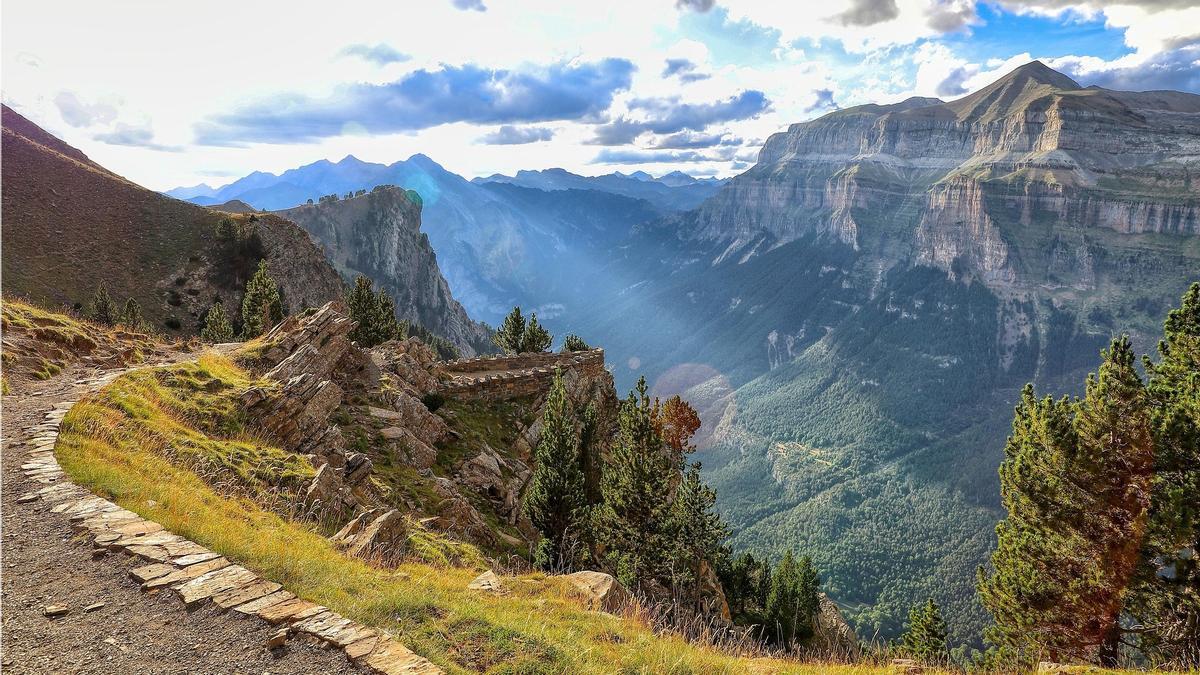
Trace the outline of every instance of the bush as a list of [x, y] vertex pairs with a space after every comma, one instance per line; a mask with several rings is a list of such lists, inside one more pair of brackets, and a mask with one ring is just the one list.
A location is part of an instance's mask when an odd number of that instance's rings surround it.
[[429, 393], [422, 396], [421, 401], [430, 413], [435, 412], [443, 406], [445, 402], [444, 397], [436, 393]]

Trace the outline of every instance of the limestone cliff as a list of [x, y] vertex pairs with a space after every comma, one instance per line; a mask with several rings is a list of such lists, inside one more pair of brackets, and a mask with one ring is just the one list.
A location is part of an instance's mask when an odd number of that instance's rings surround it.
[[914, 98], [895, 105], [867, 105], [834, 112], [769, 137], [754, 167], [731, 182], [695, 214], [689, 228], [690, 237], [727, 242], [726, 257], [765, 239], [775, 246], [815, 232], [856, 247], [895, 256], [978, 277], [995, 290], [1027, 289], [1048, 282], [1092, 289], [1098, 282], [1087, 264], [1060, 266], [1049, 252], [1062, 247], [1112, 250], [1129, 242], [1109, 235], [1152, 233], [1187, 236], [1200, 235], [1200, 187], [1193, 182], [1200, 167], [1200, 96], [1177, 92], [1124, 92], [1088, 87], [1033, 61], [976, 93], [952, 102]]
[[324, 248], [327, 256], [341, 274], [349, 280], [359, 274], [367, 275], [395, 299], [397, 317], [411, 321], [452, 342], [463, 354], [470, 355], [491, 350], [489, 332], [483, 325], [473, 321], [452, 294], [442, 274], [427, 235], [421, 231], [421, 201], [415, 194], [394, 186], [381, 186], [369, 192], [355, 197], [302, 206], [279, 212], [283, 216], [298, 223]]

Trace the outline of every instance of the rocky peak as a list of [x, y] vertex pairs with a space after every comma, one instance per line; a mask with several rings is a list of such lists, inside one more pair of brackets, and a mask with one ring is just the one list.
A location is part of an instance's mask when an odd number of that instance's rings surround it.
[[362, 273], [395, 298], [397, 317], [411, 321], [448, 340], [467, 356], [489, 349], [489, 333], [485, 327], [473, 321], [452, 294], [439, 268], [436, 256], [427, 236], [421, 230], [421, 203], [407, 191], [395, 186], [380, 186], [361, 196], [298, 207], [280, 212], [306, 230], [324, 249], [336, 269], [348, 280]]

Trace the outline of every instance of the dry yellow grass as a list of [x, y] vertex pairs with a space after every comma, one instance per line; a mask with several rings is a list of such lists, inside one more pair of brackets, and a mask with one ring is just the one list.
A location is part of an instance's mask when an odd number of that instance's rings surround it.
[[[278, 582], [295, 593], [369, 625], [384, 628], [401, 638], [405, 644], [452, 672], [841, 673], [847, 675], [887, 672], [878, 667], [799, 663], [785, 660], [741, 658], [671, 636], [657, 635], [640, 621], [584, 610], [565, 583], [536, 573], [509, 580], [510, 593], [499, 597], [466, 590], [477, 569], [409, 563], [397, 569], [378, 568], [339, 553], [312, 524], [289, 521], [246, 497], [219, 494], [193, 471], [169, 460], [165, 448], [198, 443], [197, 437], [215, 434], [197, 410], [213, 412], [217, 402], [178, 395], [199, 386], [213, 395], [222, 390], [212, 380], [235, 386], [248, 381], [246, 374], [226, 359], [208, 354], [195, 363], [180, 367], [188, 377], [147, 371], [123, 376], [98, 396], [77, 404], [66, 418], [57, 448], [60, 463], [75, 481]], [[251, 442], [222, 438], [207, 438], [213, 444]], [[259, 448], [266, 458], [278, 449]]]

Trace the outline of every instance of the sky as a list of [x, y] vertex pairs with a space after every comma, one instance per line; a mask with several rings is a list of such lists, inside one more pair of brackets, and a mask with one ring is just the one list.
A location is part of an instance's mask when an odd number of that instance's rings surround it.
[[1172, 89], [1200, 93], [1200, 0], [1132, 0], [1120, 2], [1057, 0], [830, 0], [812, 1], [736, 0], [443, 0], [360, 2], [209, 0], [205, 2], [5, 0], [0, 10], [0, 95], [5, 103], [115, 172], [156, 190], [204, 182], [216, 187], [254, 171], [273, 172], [352, 154], [362, 160], [390, 163], [421, 152], [466, 178], [557, 166], [586, 175], [644, 170], [658, 176], [678, 169], [696, 176], [734, 175], [752, 165], [765, 138], [789, 126], [855, 104], [896, 102], [915, 95], [952, 99], [971, 93], [1024, 62], [1039, 59], [1081, 83], [1119, 89]]

